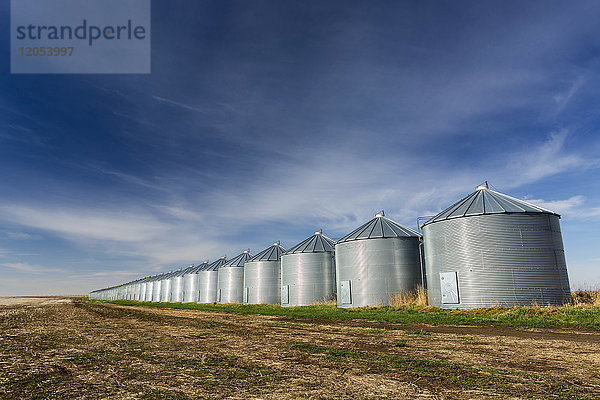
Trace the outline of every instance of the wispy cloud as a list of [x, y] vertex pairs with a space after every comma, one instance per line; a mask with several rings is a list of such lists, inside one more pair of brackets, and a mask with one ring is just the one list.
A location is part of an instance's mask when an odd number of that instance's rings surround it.
[[585, 78], [580, 75], [573, 81], [567, 91], [553, 96], [553, 100], [557, 103], [557, 111], [558, 113], [562, 112], [567, 105], [573, 97], [585, 83]]
[[33, 273], [37, 274], [44, 273], [60, 272], [61, 273], [65, 272], [65, 270], [61, 268], [54, 268], [41, 266], [23, 262], [12, 262], [6, 263], [0, 263], [0, 267], [4, 267], [10, 269], [20, 272], [29, 273]]
[[171, 226], [161, 222], [149, 215], [140, 215], [132, 212], [96, 209], [69, 209], [54, 207], [18, 205], [0, 205], [0, 217], [6, 221], [25, 226], [52, 232], [75, 239], [82, 238], [131, 242], [138, 242], [167, 233]]
[[568, 131], [564, 129], [551, 133], [546, 141], [537, 147], [531, 146], [510, 156], [506, 165], [507, 174], [511, 187], [516, 187], [565, 172], [575, 170], [579, 170], [600, 167], [600, 162], [596, 159], [588, 159], [580, 154], [569, 152], [565, 149], [565, 142], [569, 135]]
[[206, 111], [199, 107], [193, 106], [180, 102], [162, 97], [153, 95], [152, 98], [156, 100], [161, 102], [179, 107], [188, 110], [203, 113]]
[[587, 218], [600, 216], [600, 207], [585, 207], [586, 199], [583, 195], [577, 195], [563, 200], [547, 200], [531, 198], [526, 198], [525, 200], [539, 206], [558, 213], [569, 218]]
[[25, 232], [14, 232], [10, 231], [4, 233], [4, 237], [7, 239], [12, 240], [42, 240], [43, 238], [42, 236]]

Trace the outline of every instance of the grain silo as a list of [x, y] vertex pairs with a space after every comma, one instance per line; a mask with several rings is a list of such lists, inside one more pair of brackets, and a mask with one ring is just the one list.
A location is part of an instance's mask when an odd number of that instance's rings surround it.
[[122, 284], [119, 289], [119, 295], [118, 299], [123, 300], [127, 300], [130, 288], [128, 283], [124, 283], [126, 284]]
[[139, 301], [141, 293], [141, 279], [139, 279], [133, 282], [132, 300], [137, 301]]
[[147, 278], [146, 285], [146, 291], [144, 299], [144, 301], [149, 302], [151, 302], [153, 298], [153, 289], [155, 276], [151, 276]]
[[139, 290], [137, 300], [138, 301], [142, 302], [145, 301], [146, 289], [146, 288], [148, 277], [144, 277], [146, 278], [142, 278], [139, 282]]
[[169, 273], [167, 273], [163, 276], [161, 285], [160, 296], [160, 302], [170, 302], [171, 292], [171, 277], [173, 276], [174, 272], [175, 271], [169, 271]]
[[198, 285], [199, 291], [197, 303], [215, 303], [217, 300], [218, 274], [218, 270], [222, 265], [226, 263], [226, 257], [222, 257], [197, 272], [198, 278]]
[[336, 242], [319, 232], [315, 232], [315, 234], [293, 247], [287, 252], [281, 256], [281, 306], [303, 306], [331, 300], [335, 297], [336, 282], [335, 277], [334, 248]]
[[162, 279], [164, 278], [165, 274], [166, 273], [163, 273], [156, 275], [155, 280], [154, 278], [153, 285], [152, 302], [160, 302], [162, 285]]
[[421, 264], [419, 247], [421, 238], [417, 232], [385, 217], [383, 211], [374, 218], [338, 241], [335, 246], [336, 277], [337, 285], [337, 306], [346, 308], [370, 306], [389, 305], [393, 296], [415, 290], [422, 281]]
[[183, 302], [184, 279], [184, 275], [189, 272], [189, 270], [193, 268], [193, 266], [189, 266], [189, 267], [176, 271], [170, 279], [171, 281], [171, 286], [170, 291], [171, 289], [170, 302], [172, 303]]
[[459, 308], [464, 309], [497, 306], [564, 304], [570, 302], [570, 289], [558, 214], [526, 202], [489, 189], [486, 182], [469, 195], [426, 222], [423, 227], [425, 262], [428, 279], [428, 290], [429, 304], [443, 308]]
[[252, 256], [249, 250], [246, 251], [231, 259], [219, 268], [218, 273], [218, 303], [222, 304], [229, 303], [243, 303], [244, 265]]
[[281, 256], [286, 250], [278, 243], [274, 243], [273, 245], [259, 253], [246, 262], [244, 268], [244, 283], [243, 304], [280, 304], [281, 300]]
[[199, 290], [198, 287], [198, 277], [197, 272], [208, 265], [208, 260], [190, 269], [183, 277], [183, 303], [194, 303], [198, 301]]
[[123, 295], [122, 299], [129, 300], [130, 292], [131, 294], [131, 289], [130, 282], [128, 282], [123, 285]]

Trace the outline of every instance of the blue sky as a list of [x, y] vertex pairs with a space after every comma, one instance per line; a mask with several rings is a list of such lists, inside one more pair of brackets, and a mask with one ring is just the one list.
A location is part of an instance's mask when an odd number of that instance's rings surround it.
[[152, 73], [148, 75], [10, 75], [9, 1], [0, 2], [0, 51], [4, 53], [0, 69], [0, 295], [80, 293], [221, 256], [234, 256], [249, 246], [256, 253], [277, 240], [289, 248], [322, 227], [330, 237], [339, 238], [384, 209], [389, 217], [414, 228], [418, 216], [434, 214], [471, 192], [485, 179], [497, 190], [560, 212], [570, 280], [574, 288], [600, 286], [600, 48], [600, 3], [592, 2], [310, 1], [153, 1], [152, 6]]

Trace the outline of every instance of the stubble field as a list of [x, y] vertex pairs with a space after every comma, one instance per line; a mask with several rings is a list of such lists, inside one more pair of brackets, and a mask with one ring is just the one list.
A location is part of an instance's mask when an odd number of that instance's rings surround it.
[[110, 304], [77, 298], [57, 298], [0, 305], [0, 399], [296, 399], [303, 398], [326, 399], [341, 398], [516, 399], [521, 398], [600, 399], [600, 334], [597, 330], [580, 328], [533, 328], [485, 325], [422, 324], [350, 319], [297, 317], [289, 315], [243, 315], [233, 312], [193, 310]]

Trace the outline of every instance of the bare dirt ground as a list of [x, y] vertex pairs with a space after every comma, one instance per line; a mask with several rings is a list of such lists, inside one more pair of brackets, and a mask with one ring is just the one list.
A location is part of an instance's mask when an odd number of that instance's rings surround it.
[[60, 300], [0, 306], [0, 399], [292, 399], [308, 398], [321, 399], [423, 398], [430, 399], [497, 399], [600, 398], [600, 333], [568, 330], [517, 330], [508, 328], [385, 324], [362, 321], [294, 320], [283, 317], [238, 315], [182, 310], [129, 307], [71, 299], [52, 299]]
[[54, 296], [44, 296], [40, 297], [28, 296], [23, 297], [0, 297], [0, 306], [14, 306], [19, 305], [48, 304], [63, 303], [73, 301], [69, 298], [65, 298]]

